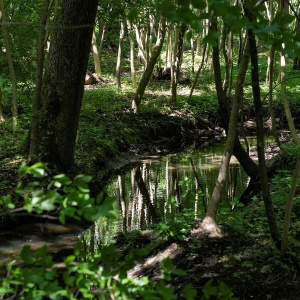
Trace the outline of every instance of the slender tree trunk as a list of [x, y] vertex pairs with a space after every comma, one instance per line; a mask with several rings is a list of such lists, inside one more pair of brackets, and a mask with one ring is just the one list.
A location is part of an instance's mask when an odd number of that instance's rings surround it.
[[147, 65], [147, 60], [146, 60], [144, 47], [141, 36], [140, 30], [138, 26], [136, 25], [135, 24], [136, 39], [138, 46], [138, 55], [142, 62], [144, 66], [145, 69]]
[[168, 28], [168, 34], [167, 45], [165, 61], [165, 67], [167, 68], [171, 68], [172, 64], [173, 51], [172, 48], [172, 33], [173, 35], [172, 25], [169, 25]]
[[29, 157], [32, 158], [37, 157], [38, 153], [39, 139], [39, 125], [42, 102], [41, 95], [42, 97], [43, 76], [44, 66], [45, 50], [44, 52], [45, 44], [46, 30], [46, 26], [48, 18], [49, 0], [44, 0], [42, 13], [40, 23], [40, 29], [37, 50], [38, 56], [37, 67], [36, 82], [34, 99], [33, 101], [32, 116], [30, 132], [30, 136]]
[[[270, 231], [273, 241], [278, 245], [280, 238], [279, 230], [278, 229], [274, 210], [270, 193], [268, 182], [267, 166], [266, 165], [264, 147], [264, 135], [263, 116], [262, 112], [263, 112], [260, 93], [259, 78], [258, 59], [256, 41], [254, 33], [252, 29], [247, 29], [247, 32], [249, 40], [249, 45], [251, 60], [251, 66], [252, 90], [254, 102], [256, 119], [257, 135], [257, 149], [259, 164], [259, 170], [262, 193], [267, 217]], [[244, 2], [244, 10], [246, 16], [252, 23], [253, 17]]]
[[[10, 47], [9, 36], [8, 32], [7, 25], [4, 25], [3, 27], [2, 25], [3, 35], [4, 45], [6, 53], [9, 70], [10, 76], [11, 76], [12, 92], [12, 123], [13, 131], [17, 130], [16, 129], [18, 116], [17, 99], [17, 82], [14, 68], [13, 63], [12, 55]], [[4, 0], [0, 0], [0, 13], [2, 21], [5, 24], [6, 22], [6, 15], [5, 11]]]
[[132, 31], [132, 25], [129, 19], [127, 19], [127, 23], [128, 33], [130, 45], [130, 62], [131, 72], [132, 84], [133, 88], [136, 88], [137, 86], [136, 76], [135, 63], [135, 44]]
[[97, 43], [96, 35], [95, 31], [93, 31], [92, 42], [92, 51], [93, 55], [94, 63], [95, 72], [98, 77], [100, 77], [102, 76], [101, 71], [100, 56], [100, 52], [98, 48]]
[[[274, 70], [274, 63], [275, 51], [273, 45], [271, 45], [269, 50], [268, 57], [268, 68], [266, 76], [266, 81], [268, 82], [269, 86], [269, 98], [268, 107], [271, 120], [271, 131], [274, 138], [278, 146], [281, 144], [279, 138], [276, 127], [275, 116], [275, 115], [273, 107], [273, 90]], [[267, 9], [269, 11], [268, 16], [269, 14], [269, 21], [270, 25], [273, 21], [274, 17], [274, 8], [273, 3], [271, 0], [269, 9]], [[268, 5], [266, 1], [264, 5], [268, 8]]]
[[101, 52], [103, 45], [105, 37], [105, 32], [106, 34], [107, 27], [106, 23], [105, 23], [102, 21], [98, 22], [101, 24], [99, 27], [100, 40], [99, 45], [99, 52]]
[[184, 35], [187, 28], [185, 24], [181, 24], [180, 28], [178, 30], [178, 36], [177, 34], [175, 35], [176, 41], [174, 47], [174, 58], [173, 67], [171, 73], [172, 74], [171, 87], [172, 95], [171, 100], [173, 105], [175, 104], [177, 96], [177, 89], [178, 81], [180, 74], [180, 69], [182, 60], [183, 50]]
[[60, 7], [54, 24], [56, 24], [51, 44], [48, 63], [44, 77], [42, 112], [40, 121], [41, 151], [42, 159], [57, 166], [60, 171], [66, 171], [71, 169], [74, 164], [74, 159], [75, 145], [82, 99], [84, 88], [84, 82], [90, 50], [92, 36], [97, 8], [98, 0], [80, 1], [82, 0], [59, 0]]
[[199, 34], [196, 40], [196, 55], [198, 55], [198, 57], [201, 53], [201, 43], [200, 45], [201, 38]]
[[[242, 100], [243, 94], [243, 89], [247, 68], [248, 68], [249, 56], [248, 48], [246, 48], [240, 66], [235, 92], [235, 96], [233, 100], [228, 128], [227, 138], [217, 181], [207, 209], [206, 215], [201, 225], [204, 230], [209, 232], [212, 235], [220, 233], [219, 229], [216, 222], [216, 217], [224, 187], [226, 182], [230, 160], [233, 153], [236, 137], [236, 131], [238, 119], [238, 115]], [[221, 82], [221, 75], [219, 59], [219, 51], [218, 46], [213, 48], [213, 61], [215, 78], [216, 88], [220, 98], [222, 93], [224, 96], [224, 91], [219, 83]], [[216, 19], [212, 21], [212, 30], [216, 30]]]
[[121, 70], [123, 55], [123, 48], [125, 32], [125, 27], [124, 20], [121, 20], [120, 23], [120, 28], [119, 41], [118, 52], [116, 68], [116, 75], [117, 87], [120, 91], [121, 87]]
[[191, 70], [194, 75], [195, 71], [195, 57], [194, 42], [193, 30], [191, 29], [190, 28], [191, 32], [190, 44], [191, 48], [191, 61], [192, 67], [191, 65]]
[[5, 120], [5, 118], [3, 108], [2, 94], [2, 90], [0, 86], [0, 123], [4, 122]]
[[198, 79], [199, 76], [201, 71], [204, 66], [205, 60], [205, 55], [207, 47], [207, 43], [205, 43], [203, 51], [203, 54], [201, 63], [198, 69], [192, 86], [189, 96], [188, 101], [190, 101], [192, 97], [194, 89], [195, 89]]
[[137, 112], [146, 88], [149, 81], [152, 75], [154, 67], [159, 57], [163, 44], [166, 32], [166, 27], [165, 20], [161, 19], [156, 43], [155, 47], [154, 47], [152, 55], [145, 71], [140, 81], [134, 98], [132, 102], [132, 108], [134, 112]]
[[171, 74], [171, 102], [174, 106], [174, 104], [176, 100], [177, 85], [177, 81], [176, 66], [175, 67], [176, 61], [176, 56], [178, 47], [179, 39], [179, 26], [180, 25], [176, 24], [174, 26], [174, 44], [172, 48], [172, 55]]

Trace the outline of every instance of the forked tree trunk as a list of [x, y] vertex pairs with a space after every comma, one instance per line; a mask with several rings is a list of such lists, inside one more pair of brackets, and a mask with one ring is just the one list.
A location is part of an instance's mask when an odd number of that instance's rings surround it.
[[149, 62], [145, 71], [140, 81], [134, 98], [132, 102], [132, 108], [135, 113], [137, 112], [146, 88], [149, 81], [151, 77], [156, 63], [160, 55], [164, 40], [166, 32], [166, 27], [165, 20], [161, 18], [160, 22], [158, 34], [156, 44], [153, 50], [153, 52]]
[[[17, 97], [17, 82], [14, 68], [12, 56], [10, 46], [8, 30], [6, 25], [4, 25], [2, 29], [3, 31], [3, 37], [5, 50], [7, 58], [7, 61], [11, 78], [12, 90], [12, 123], [13, 131], [17, 130], [16, 129], [18, 118]], [[6, 16], [4, 2], [3, 0], [0, 0], [0, 13], [2, 21], [5, 24], [6, 22]]]
[[141, 35], [139, 27], [136, 24], [135, 27], [136, 39], [138, 46], [138, 55], [144, 66], [145, 69], [147, 65], [146, 55], [145, 57], [145, 55], [144, 44], [143, 44]]
[[91, 0], [87, 1], [77, 0], [59, 0], [60, 7], [55, 22], [55, 26], [50, 49], [49, 57], [44, 79], [42, 101], [42, 113], [40, 121], [40, 129], [41, 141], [40, 145], [42, 160], [57, 166], [59, 170], [64, 172], [69, 170], [73, 167], [74, 163], [75, 142], [78, 128], [79, 117], [84, 88], [84, 82], [90, 50], [91, 42], [98, 2], [98, 0]]

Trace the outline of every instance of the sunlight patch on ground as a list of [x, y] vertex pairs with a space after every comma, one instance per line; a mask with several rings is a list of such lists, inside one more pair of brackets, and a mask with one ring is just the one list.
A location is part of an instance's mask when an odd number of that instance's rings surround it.
[[129, 270], [128, 276], [131, 277], [135, 278], [139, 276], [147, 270], [147, 269], [160, 268], [161, 264], [162, 261], [167, 258], [173, 259], [182, 252], [182, 250], [175, 242], [168, 247], [162, 251], [159, 252], [155, 255], [148, 258], [143, 262], [138, 264], [130, 271]]

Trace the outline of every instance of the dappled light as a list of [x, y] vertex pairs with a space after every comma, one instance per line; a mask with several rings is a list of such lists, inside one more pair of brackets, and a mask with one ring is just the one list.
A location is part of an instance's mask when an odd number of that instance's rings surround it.
[[300, 109], [299, 100], [300, 40], [299, 3], [295, 1], [255, 1], [173, 0], [151, 1], [46, 0], [40, 1], [0, 0], [0, 224], [0, 299], [99, 299], [116, 300], [133, 299], [240, 300], [257, 299], [294, 300], [300, 297], [299, 189], [300, 163]]

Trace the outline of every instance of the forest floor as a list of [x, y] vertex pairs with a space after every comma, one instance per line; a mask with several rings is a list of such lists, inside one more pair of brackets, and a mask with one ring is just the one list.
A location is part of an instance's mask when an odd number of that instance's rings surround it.
[[[211, 298], [200, 298], [204, 299], [260, 299], [295, 300], [300, 299], [300, 266], [295, 255], [285, 260], [281, 259], [279, 254], [270, 240], [270, 237], [260, 235], [256, 233], [251, 234], [244, 232], [239, 232], [228, 226], [222, 226], [223, 236], [211, 238], [201, 231], [186, 236], [184, 240], [171, 240], [161, 243], [153, 249], [150, 244], [158, 242], [147, 231], [129, 244], [130, 248], [148, 247], [152, 249], [146, 258], [139, 262], [129, 274], [134, 277], [147, 276], [151, 279], [158, 282], [162, 277], [162, 261], [167, 258], [172, 259], [172, 266], [170, 270], [170, 286], [177, 291], [178, 299], [184, 299], [183, 295], [186, 286], [190, 286], [196, 290], [198, 297], [211, 294]], [[118, 237], [117, 242], [121, 250], [126, 252], [126, 238]], [[178, 275], [177, 269], [184, 271], [185, 275]], [[196, 227], [200, 225], [200, 219], [195, 223]]]
[[[183, 276], [177, 275], [175, 270], [169, 283], [178, 293], [178, 300], [183, 298], [182, 292], [185, 285], [189, 284], [198, 291], [199, 298], [204, 290], [214, 296], [208, 299], [232, 299], [230, 292], [222, 283], [227, 284], [238, 299], [288, 299], [293, 300], [300, 299], [300, 270], [299, 253], [295, 253], [292, 248], [287, 259], [282, 260], [279, 253], [272, 243], [268, 233], [266, 221], [262, 220], [265, 228], [257, 227], [256, 222], [256, 215], [261, 216], [262, 205], [255, 203], [245, 208], [246, 212], [238, 217], [239, 226], [229, 226], [229, 222], [220, 223], [223, 233], [223, 237], [211, 238], [201, 231], [193, 231], [186, 234], [182, 240], [173, 239], [163, 240], [159, 244], [150, 231], [138, 233], [136, 239], [130, 239], [130, 243], [123, 242], [129, 239], [120, 235], [116, 242], [122, 252], [126, 253], [128, 249], [134, 247], [138, 248], [145, 247], [151, 248], [149, 255], [132, 270], [130, 276], [148, 276], [154, 280], [158, 280], [161, 276], [160, 262], [165, 258], [171, 258], [175, 269], [181, 269], [187, 273]], [[143, 155], [156, 154], [166, 154], [196, 143], [202, 147], [221, 139], [223, 130], [199, 115], [195, 115], [188, 110], [173, 110], [166, 114], [158, 112], [142, 112], [138, 115], [130, 113], [117, 112], [111, 113], [101, 109], [96, 110], [93, 105], [93, 116], [87, 107], [82, 112], [76, 157], [77, 169], [94, 176], [93, 186], [96, 193], [112, 174], [128, 163]], [[12, 145], [12, 151], [8, 148], [0, 153], [0, 195], [14, 194], [14, 188], [18, 180], [17, 170], [21, 162], [26, 160], [23, 154], [16, 151], [15, 145]], [[201, 220], [196, 220], [193, 228], [198, 228]], [[102, 135], [106, 139], [98, 139]], [[156, 246], [152, 247], [154, 241]]]
[[[291, 250], [287, 259], [282, 260], [278, 251], [273, 244], [268, 233], [268, 228], [265, 218], [261, 217], [263, 210], [262, 202], [245, 207], [246, 212], [240, 215], [236, 214], [239, 224], [235, 226], [230, 226], [230, 222], [225, 221], [220, 224], [223, 231], [223, 236], [218, 238], [211, 238], [202, 232], [196, 230], [191, 234], [187, 233], [183, 240], [174, 239], [162, 240], [157, 246], [157, 239], [151, 231], [129, 233], [129, 237], [118, 235], [116, 243], [124, 254], [131, 248], [138, 248], [145, 247], [151, 249], [149, 255], [137, 265], [129, 274], [134, 277], [147, 276], [153, 280], [158, 281], [161, 277], [161, 261], [166, 258], [171, 258], [174, 266], [172, 278], [169, 283], [178, 293], [178, 299], [183, 299], [184, 286], [189, 284], [196, 289], [200, 298], [204, 288], [207, 294], [211, 294], [211, 299], [232, 299], [231, 292], [239, 299], [260, 299], [293, 300], [300, 299], [300, 269], [299, 254]], [[99, 116], [104, 125], [103, 132], [116, 132], [112, 141], [116, 140], [115, 144], [107, 148], [116, 150], [114, 145], [118, 145], [117, 155], [110, 159], [109, 151], [104, 155], [97, 153], [93, 155], [100, 181], [104, 178], [99, 170], [110, 170], [109, 176], [121, 166], [143, 155], [156, 154], [164, 154], [181, 149], [196, 142], [198, 147], [204, 147], [221, 139], [223, 130], [212, 123], [186, 110], [174, 110], [170, 113], [164, 114], [153, 112], [145, 112], [137, 115], [131, 114], [121, 114], [109, 115], [100, 111]], [[176, 275], [175, 269], [180, 269], [186, 272], [185, 276]], [[264, 225], [257, 226], [256, 217]], [[200, 220], [194, 223], [194, 228], [198, 228]], [[125, 130], [126, 135], [122, 137], [119, 133]], [[229, 286], [231, 291], [224, 286], [222, 282]], [[256, 127], [248, 126], [250, 131]], [[120, 125], [124, 130], [117, 129]], [[97, 149], [94, 144], [93, 149]]]

